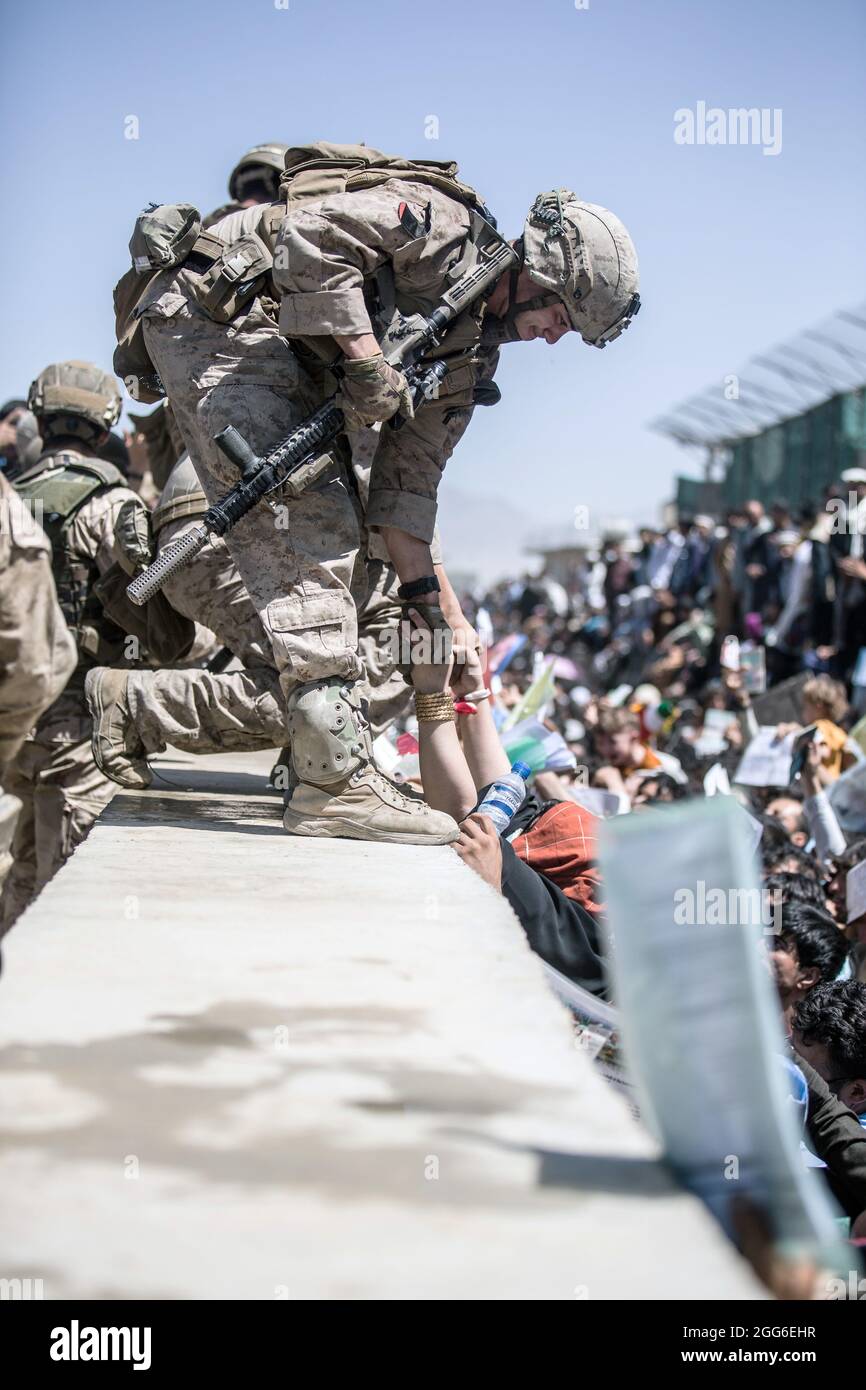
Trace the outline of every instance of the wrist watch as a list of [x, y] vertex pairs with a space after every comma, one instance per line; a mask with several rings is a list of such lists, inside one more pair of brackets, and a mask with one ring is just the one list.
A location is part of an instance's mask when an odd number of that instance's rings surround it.
[[404, 601], [415, 599], [421, 595], [432, 591], [440, 592], [441, 586], [435, 575], [416, 579], [401, 585], [398, 590], [398, 597]]

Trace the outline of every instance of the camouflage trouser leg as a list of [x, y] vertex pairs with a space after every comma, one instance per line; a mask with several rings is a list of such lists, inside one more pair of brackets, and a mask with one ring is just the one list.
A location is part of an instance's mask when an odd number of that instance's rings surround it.
[[21, 801], [22, 807], [12, 844], [13, 865], [7, 877], [0, 906], [0, 932], [7, 930], [87, 835], [95, 820], [117, 791], [117, 786], [100, 772], [91, 758], [91, 719], [79, 712], [38, 731], [25, 742], [8, 774], [5, 789]]
[[[180, 570], [165, 583], [163, 592], [174, 608], [180, 613], [214, 632], [221, 646], [228, 648], [246, 667], [274, 666], [272, 650], [260, 618], [251, 600], [225, 541], [214, 535], [192, 564]], [[162, 527], [159, 533], [157, 553], [199, 524], [201, 518], [181, 518]]]
[[382, 733], [410, 709], [412, 698], [412, 690], [397, 667], [396, 650], [402, 608], [396, 594], [400, 582], [390, 563], [378, 560], [367, 560], [368, 596], [358, 613], [360, 650], [365, 670], [362, 695], [367, 699], [371, 731], [374, 737]]
[[[227, 544], [269, 639], [285, 694], [297, 684], [333, 677], [355, 680], [364, 672], [358, 652], [357, 617], [352, 585], [360, 540], [359, 507], [340, 464], [335, 462], [318, 481], [277, 515], [261, 502], [231, 530]], [[229, 424], [236, 425], [256, 452], [264, 452], [320, 403], [295, 357], [265, 321], [250, 315], [228, 329], [212, 322], [179, 297], [170, 318], [147, 317], [144, 326], [148, 349], [164, 383], [200, 481], [211, 503], [237, 481], [237, 474], [212, 441], [215, 434]]]
[[200, 670], [185, 669], [130, 672], [127, 684], [127, 700], [134, 725], [148, 754], [164, 751], [167, 745], [196, 754], [280, 748], [286, 741], [286, 711], [277, 670], [262, 666], [247, 670], [215, 674]]
[[[148, 754], [164, 751], [167, 745], [196, 754], [278, 748], [286, 745], [285, 709], [277, 670], [271, 666], [252, 666], [247, 670], [217, 674], [191, 669], [130, 671], [127, 686], [127, 699], [135, 726]], [[396, 597], [397, 579], [391, 566], [376, 560], [368, 563], [369, 596], [359, 612], [360, 648], [365, 670], [360, 692], [368, 701], [370, 724], [374, 737], [385, 730], [410, 707], [411, 690], [395, 666], [393, 639], [400, 610]], [[253, 638], [261, 624], [253, 610]]]

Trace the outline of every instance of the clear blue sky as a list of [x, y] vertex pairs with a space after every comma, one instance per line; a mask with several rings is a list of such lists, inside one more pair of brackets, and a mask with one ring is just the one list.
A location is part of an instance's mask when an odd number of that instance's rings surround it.
[[[602, 353], [570, 337], [553, 349], [542, 343], [506, 347], [499, 378], [504, 401], [477, 416], [448, 470], [464, 491], [496, 495], [544, 522], [567, 522], [580, 504], [594, 515], [654, 516], [686, 454], [646, 429], [646, 422], [688, 394], [738, 369], [750, 355], [863, 296], [866, 10], [861, 0], [724, 0], [594, 0], [582, 11], [570, 0], [444, 0], [421, 4], [382, 0], [240, 0], [31, 0], [7, 9], [4, 50], [5, 330], [0, 347], [0, 395], [20, 394], [43, 364], [64, 357], [86, 357], [109, 366], [113, 347], [112, 286], [128, 263], [126, 247], [135, 214], [146, 201], [190, 201], [205, 210], [224, 200], [226, 172], [244, 148], [259, 141], [362, 140], [391, 152], [458, 160], [464, 177], [484, 194], [508, 235], [516, 235], [536, 191], [563, 183], [618, 212], [640, 251], [643, 311], [628, 333]], [[673, 141], [674, 111], [702, 100], [713, 106], [782, 108], [782, 151], [772, 158], [754, 146], [680, 146]], [[439, 117], [439, 141], [425, 140], [425, 118]], [[124, 139], [124, 119], [138, 117], [140, 139]]]

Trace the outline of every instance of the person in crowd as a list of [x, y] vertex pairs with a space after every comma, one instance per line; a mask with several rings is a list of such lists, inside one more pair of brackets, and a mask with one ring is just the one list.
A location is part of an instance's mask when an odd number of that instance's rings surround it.
[[779, 821], [792, 844], [799, 848], [805, 848], [810, 838], [803, 807], [803, 797], [793, 789], [788, 789], [775, 797], [767, 804], [767, 814]]
[[737, 555], [735, 566], [735, 585], [740, 601], [743, 620], [750, 614], [759, 614], [772, 593], [776, 560], [770, 538], [774, 525], [765, 512], [762, 503], [756, 499], [750, 499], [745, 505], [746, 524], [739, 533]]
[[803, 903], [790, 902], [781, 906], [778, 921], [778, 930], [769, 948], [776, 986], [780, 997], [786, 1031], [790, 1032], [793, 1013], [808, 992], [820, 984], [834, 981], [843, 969], [848, 953], [848, 944], [834, 919], [820, 908]]
[[816, 986], [796, 1006], [792, 1015], [792, 1038], [797, 1053], [808, 1061], [824, 1080], [832, 1093], [858, 1117], [862, 1126], [866, 1129], [866, 984], [853, 980], [837, 980]]

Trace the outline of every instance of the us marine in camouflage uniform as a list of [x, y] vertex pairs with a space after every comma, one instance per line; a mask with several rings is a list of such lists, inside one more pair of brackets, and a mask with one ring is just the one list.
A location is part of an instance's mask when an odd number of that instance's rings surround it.
[[75, 666], [78, 655], [58, 604], [51, 568], [51, 547], [41, 526], [4, 477], [0, 473], [0, 888], [11, 866], [11, 842], [22, 803], [5, 789], [9, 770], [26, 737], [48, 705], [58, 697]]
[[[128, 789], [149, 786], [153, 777], [144, 757], [171, 746], [197, 754], [227, 751], [249, 751], [282, 747], [286, 737], [286, 709], [270, 643], [224, 540], [214, 536], [195, 564], [179, 570], [166, 581], [162, 592], [177, 611], [214, 633], [218, 641], [242, 662], [244, 671], [218, 672], [193, 668], [134, 671], [125, 677], [92, 671], [85, 682], [97, 713], [106, 685], [113, 693], [114, 733], [118, 738], [121, 715], [126, 717], [122, 748], [95, 737], [93, 754], [101, 770]], [[367, 595], [359, 610], [359, 648], [364, 663], [367, 712], [373, 736], [385, 731], [410, 706], [412, 690], [397, 667], [392, 635], [401, 613], [397, 592], [399, 582], [380, 536], [366, 531]], [[157, 555], [201, 521], [209, 505], [179, 434], [169, 402], [137, 421], [146, 435], [153, 476], [163, 490], [151, 516]], [[275, 199], [287, 146], [275, 142], [254, 147], [241, 158], [228, 179], [232, 202], [203, 218], [203, 226], [212, 227], [223, 215]], [[366, 505], [371, 464], [378, 444], [378, 429], [361, 429], [352, 436], [352, 466], [362, 507]], [[464, 621], [441, 562], [438, 535], [432, 547], [435, 570], [455, 621]]]
[[[288, 181], [286, 203], [231, 214], [209, 230], [230, 245], [222, 254], [198, 240], [182, 264], [155, 277], [137, 307], [150, 357], [168, 394], [207, 498], [213, 503], [237, 481], [233, 469], [214, 443], [216, 433], [233, 423], [260, 454], [320, 405], [335, 383], [328, 366], [339, 365], [341, 398], [349, 435], [402, 413], [404, 428], [382, 431], [371, 471], [366, 525], [380, 530], [403, 590], [432, 630], [446, 629], [430, 552], [440, 476], [479, 399], [489, 394], [501, 342], [542, 337], [553, 344], [572, 329], [598, 347], [620, 334], [638, 308], [636, 256], [626, 230], [614, 215], [561, 189], [538, 197], [517, 244], [522, 263], [460, 317], [439, 350], [450, 370], [438, 397], [414, 415], [405, 376], [385, 362], [378, 341], [395, 313], [429, 312], [496, 234], [461, 195], [407, 167], [377, 172], [377, 152], [361, 151], [368, 173], [355, 185], [298, 205]], [[368, 725], [359, 696], [358, 598], [364, 590], [360, 503], [338, 452], [302, 495], [289, 499], [289, 530], [277, 529], [271, 509], [260, 503], [231, 531], [228, 542], [271, 644], [287, 700], [294, 769], [299, 781], [285, 813], [285, 828], [298, 834], [445, 844], [458, 833], [453, 822], [392, 786], [372, 766]], [[262, 241], [273, 259], [267, 286], [225, 318], [243, 265], [261, 264]], [[99, 717], [100, 735], [113, 742], [111, 698], [107, 691]], [[333, 148], [322, 145], [312, 152], [327, 159]]]
[[52, 545], [52, 566], [60, 607], [77, 646], [77, 665], [67, 685], [42, 715], [20, 749], [9, 772], [7, 788], [23, 806], [12, 845], [13, 862], [0, 905], [1, 926], [8, 927], [78, 845], [117, 788], [95, 765], [91, 751], [91, 723], [84, 697], [84, 676], [90, 666], [124, 657], [124, 633], [107, 618], [93, 587], [115, 562], [113, 548], [117, 515], [124, 503], [144, 511], [141, 501], [126, 487], [118, 470], [93, 453], [120, 413], [120, 398], [115, 379], [87, 362], [65, 362], [46, 368], [32, 385], [28, 403], [38, 421], [43, 443], [42, 457], [15, 480], [16, 493], [41, 519]]

